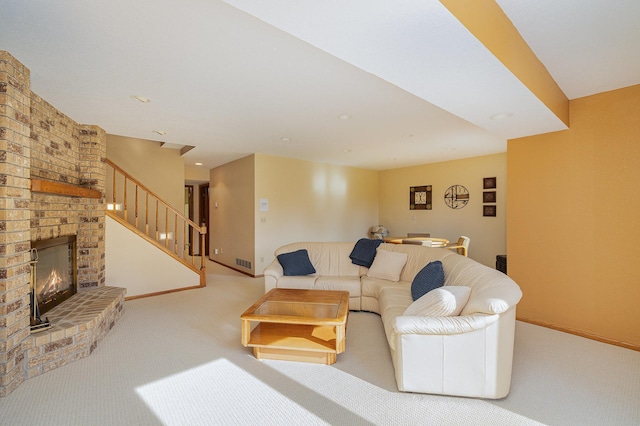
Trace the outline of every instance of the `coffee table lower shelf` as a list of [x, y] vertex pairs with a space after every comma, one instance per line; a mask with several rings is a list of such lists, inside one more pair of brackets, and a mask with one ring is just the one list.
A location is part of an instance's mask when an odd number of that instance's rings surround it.
[[[273, 323], [261, 322], [251, 332], [247, 346], [252, 347], [256, 358], [263, 359], [298, 361], [325, 364], [329, 365], [336, 362], [336, 355], [345, 349], [336, 347], [336, 326], [328, 326], [301, 324]], [[341, 339], [343, 347], [345, 339]]]

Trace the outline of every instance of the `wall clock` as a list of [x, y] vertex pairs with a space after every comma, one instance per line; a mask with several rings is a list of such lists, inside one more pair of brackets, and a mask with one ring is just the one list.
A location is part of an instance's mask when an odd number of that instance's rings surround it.
[[459, 185], [452, 185], [445, 191], [444, 198], [445, 201], [448, 206], [453, 209], [461, 209], [468, 203], [469, 199], [469, 192], [465, 186]]

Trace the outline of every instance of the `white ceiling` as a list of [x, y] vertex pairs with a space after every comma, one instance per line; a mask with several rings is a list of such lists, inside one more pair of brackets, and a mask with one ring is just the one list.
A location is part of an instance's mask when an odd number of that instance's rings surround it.
[[[107, 133], [197, 147], [185, 154], [187, 165], [200, 161], [209, 169], [254, 152], [378, 170], [505, 152], [506, 139], [567, 128], [436, 0], [323, 0], [284, 0], [267, 2], [259, 0], [140, 0], [89, 2], [82, 0], [3, 0], [0, 12], [0, 49], [6, 50], [31, 69], [32, 90], [78, 122], [100, 125]], [[496, 0], [570, 99], [640, 83], [640, 0]], [[152, 99], [146, 105], [130, 99], [133, 94]], [[505, 120], [490, 120], [491, 114], [512, 113]], [[153, 133], [154, 129], [168, 132], [164, 137]]]

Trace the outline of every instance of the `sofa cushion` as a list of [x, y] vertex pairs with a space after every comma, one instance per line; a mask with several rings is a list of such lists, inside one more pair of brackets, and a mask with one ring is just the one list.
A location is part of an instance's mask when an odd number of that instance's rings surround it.
[[415, 301], [404, 311], [403, 315], [408, 316], [428, 316], [432, 317], [453, 316], [459, 315], [469, 299], [471, 288], [464, 286], [444, 286], [430, 291]]
[[367, 276], [396, 282], [400, 280], [400, 275], [408, 257], [406, 253], [398, 253], [381, 250], [378, 250], [370, 269], [367, 273]]
[[359, 277], [366, 274], [367, 268], [365, 267], [353, 264], [349, 256], [354, 246], [355, 242], [299, 242], [288, 244], [277, 249], [274, 254], [276, 257], [281, 254], [292, 252], [305, 248], [308, 252], [309, 258], [316, 271], [315, 276], [355, 276]]
[[309, 258], [308, 251], [305, 249], [301, 249], [296, 251], [288, 253], [284, 253], [277, 256], [279, 262], [283, 268], [283, 272], [285, 276], [297, 276], [314, 274], [316, 271]]
[[304, 289], [314, 289], [317, 277], [314, 275], [307, 275], [305, 276], [281, 276], [278, 282], [277, 287], [281, 288]]
[[457, 255], [452, 250], [407, 244], [394, 244], [382, 243], [377, 251], [384, 250], [399, 253], [405, 253], [409, 256], [400, 276], [400, 281], [406, 281], [411, 283], [420, 270], [431, 261], [442, 260], [444, 265], [444, 259]]
[[445, 280], [443, 267], [441, 261], [432, 261], [419, 271], [412, 282], [411, 289], [412, 298], [415, 301], [430, 291], [443, 286]]
[[313, 289], [322, 290], [337, 290], [348, 291], [351, 297], [359, 297], [361, 294], [361, 282], [359, 277], [339, 276], [320, 276], [316, 278]]
[[443, 259], [443, 265], [447, 272], [445, 286], [454, 285], [463, 285], [472, 288], [470, 299], [461, 312], [462, 316], [477, 314], [502, 314], [517, 304], [522, 296], [522, 292], [517, 284], [506, 275], [497, 270], [485, 266], [467, 257], [456, 255]]
[[402, 315], [403, 313], [412, 302], [412, 298], [408, 286], [389, 286], [381, 289], [379, 301], [380, 303], [380, 313], [387, 339], [392, 351], [395, 351], [396, 347], [396, 341], [393, 324], [395, 318]]
[[377, 240], [362, 238], [356, 242], [352, 251], [349, 256], [353, 264], [364, 266], [368, 268], [371, 266], [375, 257], [377, 248], [382, 242], [382, 240]]

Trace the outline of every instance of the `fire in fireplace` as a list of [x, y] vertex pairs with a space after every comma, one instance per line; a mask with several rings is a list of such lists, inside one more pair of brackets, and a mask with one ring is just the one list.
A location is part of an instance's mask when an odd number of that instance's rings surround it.
[[76, 241], [75, 235], [32, 242], [32, 249], [36, 249], [36, 256], [34, 283], [35, 294], [37, 306], [40, 316], [69, 298], [77, 292]]

